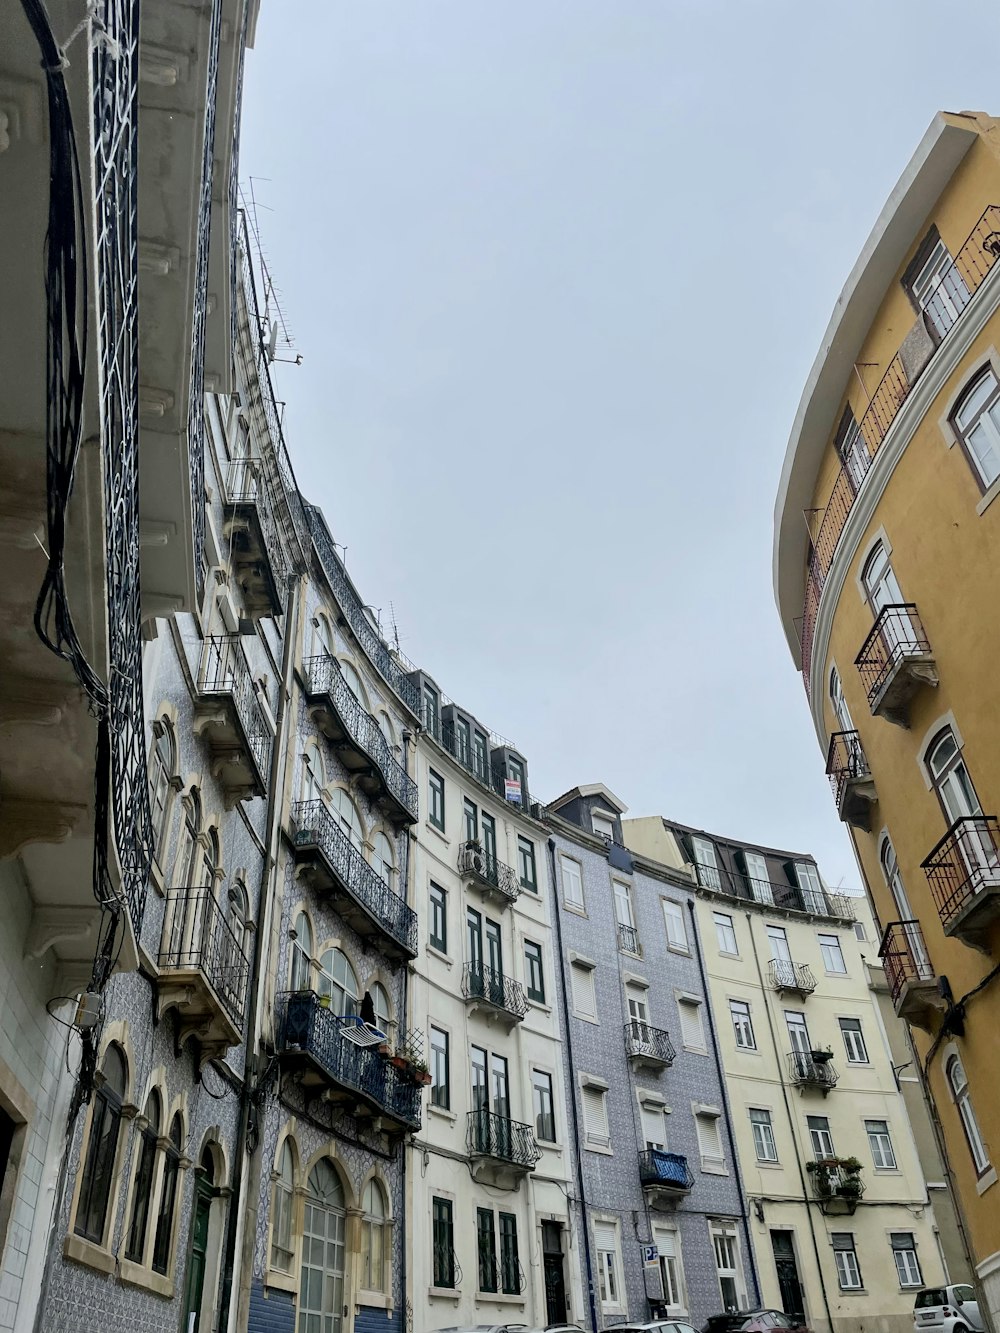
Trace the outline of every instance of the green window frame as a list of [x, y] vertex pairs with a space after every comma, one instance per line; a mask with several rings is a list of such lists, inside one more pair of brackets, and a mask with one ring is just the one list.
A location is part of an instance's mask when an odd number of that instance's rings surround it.
[[526, 990], [528, 998], [540, 1003], [545, 1003], [545, 991], [542, 950], [540, 945], [533, 941], [525, 940], [524, 947]]
[[518, 839], [518, 866], [521, 887], [537, 895], [537, 876], [534, 843], [530, 840], [519, 834]]
[[429, 931], [429, 944], [443, 953], [447, 953], [447, 891], [431, 880], [429, 891], [430, 908]]
[[445, 786], [444, 779], [431, 768], [428, 772], [428, 782], [429, 802], [428, 819], [429, 823], [441, 831], [445, 832]]

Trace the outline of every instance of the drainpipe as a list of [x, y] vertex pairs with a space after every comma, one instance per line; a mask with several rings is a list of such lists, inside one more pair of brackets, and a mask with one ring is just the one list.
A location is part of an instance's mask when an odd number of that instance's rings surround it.
[[747, 1255], [758, 1306], [762, 1301], [762, 1297], [746, 1206], [746, 1195], [733, 1133], [731, 1111], [726, 1089], [726, 1082], [719, 1049], [703, 956], [698, 932], [694, 901], [688, 897], [687, 904], [691, 918], [692, 930], [702, 987], [705, 997], [712, 1051], [725, 1113], [725, 1123], [740, 1201], [740, 1215], [746, 1243]]
[[[834, 1326], [814, 1222], [813, 1209], [810, 1202], [808, 1188], [799, 1150], [796, 1129], [780, 1059], [777, 1059], [779, 1081], [793, 1144], [796, 1149], [795, 1156], [806, 1212], [823, 1300], [829, 1328], [833, 1330]], [[764, 1009], [768, 1023], [772, 1044], [777, 1058], [779, 1053], [773, 1017], [768, 1000], [753, 927], [751, 913], [746, 914], [754, 956], [755, 965], [764, 1001]]]
[[599, 1328], [595, 1294], [594, 1276], [590, 1243], [581, 1147], [582, 1141], [576, 1094], [576, 1073], [567, 992], [568, 983], [566, 972], [561, 923], [561, 913], [558, 899], [555, 854], [556, 842], [551, 836], [548, 843], [553, 910], [561, 980], [560, 997], [571, 1083], [568, 1099], [573, 1127], [573, 1142], [576, 1159], [576, 1174], [583, 1222], [582, 1229], [583, 1251], [591, 1321], [595, 1333]]

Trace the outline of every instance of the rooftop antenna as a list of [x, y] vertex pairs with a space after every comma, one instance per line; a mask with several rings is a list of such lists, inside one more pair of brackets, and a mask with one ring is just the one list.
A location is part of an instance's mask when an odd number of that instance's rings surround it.
[[397, 653], [401, 651], [398, 627], [393, 604], [390, 600], [390, 618], [394, 645]]
[[[263, 250], [258, 217], [258, 209], [270, 210], [257, 199], [254, 182], [270, 179], [250, 176], [249, 181], [249, 200], [246, 192], [240, 187], [241, 198], [248, 217], [248, 228], [255, 252], [256, 264], [260, 272], [264, 306], [261, 316], [262, 326], [258, 333], [269, 364], [278, 361], [298, 365], [302, 365], [303, 355], [294, 351], [294, 336], [282, 307], [280, 296]], [[281, 350], [293, 354], [286, 356], [278, 355], [279, 331], [281, 335]]]

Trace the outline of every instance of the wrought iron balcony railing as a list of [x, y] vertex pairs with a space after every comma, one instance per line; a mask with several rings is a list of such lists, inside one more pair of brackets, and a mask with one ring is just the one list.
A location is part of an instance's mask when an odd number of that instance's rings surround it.
[[854, 1212], [865, 1191], [865, 1184], [861, 1175], [860, 1163], [854, 1158], [834, 1158], [821, 1159], [806, 1163], [806, 1169], [811, 1179], [813, 1195], [824, 1205], [823, 1212]]
[[527, 1171], [533, 1170], [540, 1156], [540, 1150], [535, 1140], [531, 1126], [486, 1110], [472, 1110], [467, 1117], [467, 1150], [471, 1156], [492, 1158]]
[[420, 1124], [420, 1087], [400, 1071], [373, 1046], [360, 1046], [343, 1036], [345, 1025], [355, 1026], [357, 1021], [353, 1016], [342, 1018], [323, 1005], [315, 992], [289, 992], [279, 997], [279, 1028], [281, 1048], [284, 1053], [306, 1056], [325, 1081], [362, 1098], [375, 1113], [392, 1118], [405, 1128], [416, 1129]]
[[294, 803], [291, 814], [292, 836], [297, 858], [318, 854], [330, 880], [329, 887], [348, 901], [340, 910], [362, 935], [378, 934], [405, 957], [417, 957], [417, 915], [384, 881], [353, 844], [322, 799]]
[[830, 1060], [824, 1052], [812, 1052], [792, 1050], [787, 1057], [789, 1076], [792, 1083], [801, 1086], [818, 1088], [825, 1094], [835, 1087], [838, 1081], [838, 1076]]
[[805, 997], [816, 989], [817, 982], [809, 966], [782, 959], [770, 959], [768, 966], [769, 979], [773, 988], [779, 991], [790, 991]]
[[339, 729], [365, 760], [374, 764], [373, 777], [378, 787], [407, 822], [414, 822], [418, 816], [418, 792], [416, 784], [395, 757], [376, 719], [366, 711], [345, 680], [336, 659], [330, 653], [305, 658], [303, 669], [310, 698], [326, 698], [332, 706], [340, 723]]
[[922, 863], [946, 933], [963, 935], [980, 930], [996, 915], [1000, 906], [1000, 824], [995, 816], [971, 815], [957, 820]]
[[871, 806], [875, 799], [875, 790], [870, 769], [857, 731], [835, 732], [830, 739], [826, 768], [841, 820], [870, 831], [871, 817]]
[[523, 1019], [527, 1009], [525, 994], [522, 986], [496, 969], [468, 962], [463, 968], [462, 993], [467, 1000], [481, 1001], [517, 1020]]
[[693, 1188], [694, 1178], [685, 1156], [656, 1149], [652, 1149], [640, 1153], [638, 1158], [640, 1181], [643, 1187], [654, 1187], [659, 1190], [685, 1194]]
[[[879, 611], [872, 628], [856, 658], [856, 662], [873, 714], [883, 711], [893, 711], [898, 705], [896, 700], [887, 697], [901, 671], [911, 663], [926, 663], [935, 681], [930, 646], [915, 604], [888, 604]], [[913, 693], [914, 686], [905, 689], [906, 697]]]
[[668, 1033], [638, 1019], [634, 1019], [624, 1023], [624, 1037], [626, 1054], [630, 1057], [667, 1067], [672, 1065], [676, 1057], [676, 1051]]
[[898, 1013], [908, 987], [922, 984], [933, 987], [936, 983], [936, 976], [927, 952], [920, 923], [916, 920], [889, 922], [884, 932], [879, 951], [891, 997]]
[[619, 951], [640, 958], [642, 954], [638, 931], [635, 926], [622, 923], [618, 923], [618, 945]]
[[208, 637], [204, 641], [198, 679], [199, 693], [204, 696], [224, 697], [231, 700], [260, 784], [266, 785], [269, 773], [273, 734], [256, 690], [241, 638], [237, 635]]
[[481, 887], [493, 891], [498, 900], [514, 903], [521, 893], [521, 885], [517, 874], [513, 868], [498, 860], [495, 855], [488, 853], [478, 843], [467, 842], [459, 849], [458, 872], [471, 876]]
[[855, 918], [855, 909], [852, 900], [847, 895], [831, 893], [821, 888], [803, 889], [786, 881], [773, 881], [735, 872], [722, 866], [708, 866], [696, 864], [694, 868], [698, 883], [704, 887], [733, 897], [790, 910], [850, 920]]
[[242, 1029], [249, 978], [249, 961], [243, 943], [225, 914], [212, 889], [205, 887], [170, 889], [167, 895], [162, 942], [159, 958], [159, 969], [166, 971], [198, 972], [203, 976], [237, 1027]]
[[[240, 528], [249, 544], [248, 549], [259, 561], [268, 588], [267, 596], [278, 613], [284, 608], [289, 568], [276, 515], [277, 506], [267, 475], [265, 461], [261, 458], [241, 458], [231, 462], [228, 468], [226, 486], [226, 506], [229, 513], [241, 519]], [[248, 522], [258, 524], [260, 535], [248, 540], [243, 526]], [[238, 551], [234, 551], [234, 559], [239, 560]], [[234, 540], [239, 541], [240, 532]]]
[[[919, 364], [905, 364], [900, 353], [892, 359], [858, 423], [862, 447], [847, 458], [822, 509], [822, 518], [810, 547], [801, 637], [803, 674], [808, 691], [816, 620], [823, 588], [855, 498], [892, 424], [913, 387], [937, 350], [932, 344]], [[952, 279], [946, 275], [945, 288], [959, 289], [959, 281], [970, 296], [977, 290], [1000, 256], [1000, 206], [989, 205], [952, 261]], [[942, 318], [943, 301], [939, 300], [927, 313], [940, 341], [949, 331], [956, 317]], [[921, 315], [915, 325], [925, 324]]]

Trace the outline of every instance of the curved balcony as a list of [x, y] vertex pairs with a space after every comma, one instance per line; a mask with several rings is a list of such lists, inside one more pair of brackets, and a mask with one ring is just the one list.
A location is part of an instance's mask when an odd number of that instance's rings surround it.
[[484, 850], [478, 842], [467, 842], [459, 849], [458, 872], [464, 875], [488, 898], [502, 908], [516, 901], [521, 892], [521, 885], [515, 870]]
[[383, 1121], [383, 1127], [399, 1133], [420, 1129], [420, 1086], [399, 1070], [373, 1045], [361, 1046], [344, 1035], [357, 1027], [356, 1017], [339, 1017], [314, 993], [309, 991], [279, 995], [279, 1046], [285, 1066], [295, 1070], [305, 1087], [322, 1092], [326, 1101], [346, 1105], [356, 1117]]
[[640, 1182], [644, 1194], [652, 1206], [674, 1206], [693, 1189], [694, 1179], [685, 1156], [656, 1149], [640, 1152], [638, 1158]]
[[676, 1051], [667, 1031], [652, 1027], [648, 1023], [634, 1019], [624, 1024], [624, 1038], [626, 1055], [638, 1067], [645, 1067], [654, 1072], [659, 1072], [671, 1066], [676, 1058]]
[[252, 616], [281, 616], [285, 606], [288, 570], [262, 458], [244, 458], [233, 461], [229, 466], [225, 490], [223, 534], [230, 542], [230, 558], [235, 578], [243, 591], [246, 607]]
[[937, 979], [926, 949], [920, 924], [917, 920], [890, 922], [885, 930], [879, 951], [891, 997], [898, 1016], [928, 1031], [933, 1031], [934, 1012], [943, 1008], [943, 1000], [938, 990]]
[[303, 870], [316, 890], [329, 894], [341, 916], [364, 938], [377, 940], [384, 954], [400, 961], [417, 957], [417, 918], [415, 913], [382, 879], [352, 843], [322, 800], [296, 802], [292, 807], [291, 830], [295, 861]]
[[194, 1036], [200, 1044], [201, 1062], [223, 1056], [229, 1047], [241, 1044], [250, 967], [242, 938], [238, 938], [212, 889], [205, 887], [172, 888], [167, 893], [157, 981], [157, 1019], [173, 1008], [180, 1020], [179, 1044]]
[[817, 982], [809, 966], [782, 959], [770, 959], [768, 966], [768, 973], [771, 986], [780, 993], [784, 992], [793, 993], [804, 999], [816, 989]]
[[801, 1089], [814, 1088], [826, 1095], [835, 1087], [838, 1081], [838, 1077], [827, 1052], [793, 1050], [787, 1054], [788, 1069], [790, 1082]]
[[514, 1121], [508, 1117], [484, 1109], [470, 1111], [467, 1116], [467, 1151], [473, 1162], [473, 1175], [475, 1179], [493, 1179], [499, 1183], [518, 1178], [534, 1170], [541, 1154], [530, 1125]]
[[462, 994], [470, 1011], [482, 1010], [487, 1017], [505, 1023], [510, 1027], [523, 1020], [527, 1009], [525, 994], [522, 986], [496, 969], [467, 962], [463, 970]]
[[418, 819], [418, 794], [416, 784], [395, 757], [375, 718], [365, 710], [344, 679], [336, 659], [329, 653], [306, 658], [303, 664], [307, 700], [318, 727], [337, 749], [346, 768], [358, 773], [361, 787], [382, 804], [387, 815], [398, 824], [411, 824]]
[[915, 604], [888, 604], [881, 609], [855, 661], [867, 694], [872, 714], [904, 727], [908, 725], [909, 702], [917, 691], [925, 686], [936, 686], [938, 682], [937, 668]]
[[975, 947], [989, 951], [989, 935], [993, 924], [1000, 913], [1000, 824], [995, 816], [977, 815], [964, 817], [956, 821], [922, 864], [934, 896], [945, 933]]
[[618, 923], [618, 951], [637, 958], [642, 958], [642, 951], [638, 931], [635, 926], [622, 923]]
[[836, 801], [838, 813], [841, 820], [865, 831], [870, 831], [873, 806], [877, 799], [874, 781], [858, 733], [854, 731], [834, 733], [831, 737], [827, 759], [826, 770]]
[[228, 809], [238, 801], [266, 795], [274, 732], [259, 699], [240, 636], [210, 636], [204, 642], [198, 678], [198, 698], [195, 704], [195, 734], [207, 740], [213, 756], [213, 772], [226, 790]]

